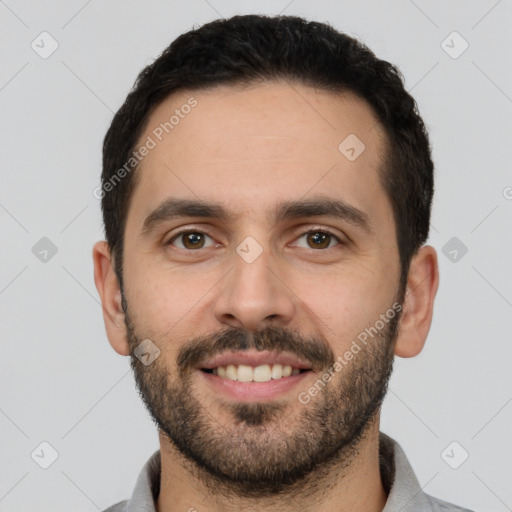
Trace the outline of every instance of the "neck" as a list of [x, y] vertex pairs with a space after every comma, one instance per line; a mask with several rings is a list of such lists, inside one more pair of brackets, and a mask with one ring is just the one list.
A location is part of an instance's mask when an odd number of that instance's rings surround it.
[[354, 447], [349, 462], [346, 458], [334, 460], [313, 472], [295, 485], [276, 495], [266, 498], [249, 498], [230, 492], [216, 482], [208, 486], [208, 476], [193, 463], [185, 458], [164, 435], [160, 434], [161, 470], [160, 492], [156, 506], [157, 512], [174, 512], [178, 511], [203, 512], [237, 512], [241, 510], [252, 512], [263, 510], [270, 512], [311, 512], [323, 509], [341, 512], [382, 512], [387, 498], [381, 479], [379, 463], [379, 422], [377, 417], [368, 427], [358, 444]]

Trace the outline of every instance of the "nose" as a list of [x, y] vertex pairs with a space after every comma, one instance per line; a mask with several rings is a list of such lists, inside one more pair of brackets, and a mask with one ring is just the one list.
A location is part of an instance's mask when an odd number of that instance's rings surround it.
[[270, 325], [283, 327], [289, 324], [294, 316], [296, 307], [296, 302], [292, 291], [276, 270], [270, 268], [270, 259], [267, 252], [263, 251], [255, 260], [249, 263], [236, 253], [233, 257], [234, 267], [219, 284], [219, 292], [214, 307], [215, 318], [221, 323], [233, 327], [242, 327], [251, 331], [257, 331]]

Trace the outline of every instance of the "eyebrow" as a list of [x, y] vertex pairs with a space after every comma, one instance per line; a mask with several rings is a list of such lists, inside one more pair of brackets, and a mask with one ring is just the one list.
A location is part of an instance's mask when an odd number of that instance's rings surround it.
[[[360, 228], [369, 234], [373, 234], [372, 226], [367, 214], [361, 210], [341, 200], [322, 197], [312, 199], [282, 202], [277, 205], [270, 220], [275, 224], [283, 221], [307, 217], [327, 216], [337, 218], [346, 221], [355, 226]], [[215, 219], [225, 223], [235, 220], [237, 216], [227, 210], [220, 204], [201, 200], [178, 198], [167, 198], [152, 212], [144, 220], [141, 235], [146, 235], [162, 223], [178, 218], [193, 217]]]

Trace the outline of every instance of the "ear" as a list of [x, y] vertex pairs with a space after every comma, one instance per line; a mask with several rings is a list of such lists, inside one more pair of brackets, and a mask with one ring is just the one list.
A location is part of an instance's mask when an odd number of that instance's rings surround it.
[[425, 343], [432, 322], [434, 300], [436, 295], [439, 283], [439, 274], [436, 250], [431, 246], [422, 246], [412, 258], [408, 276], [403, 311], [400, 321], [399, 332], [395, 346], [395, 355], [402, 357], [413, 357], [420, 353]]
[[108, 245], [106, 241], [100, 241], [95, 244], [93, 248], [94, 274], [94, 279], [102, 304], [104, 320], [107, 336], [111, 345], [115, 351], [122, 355], [129, 355], [130, 353], [127, 338], [127, 332], [125, 322], [125, 316], [122, 307], [120, 286], [114, 268], [112, 259]]

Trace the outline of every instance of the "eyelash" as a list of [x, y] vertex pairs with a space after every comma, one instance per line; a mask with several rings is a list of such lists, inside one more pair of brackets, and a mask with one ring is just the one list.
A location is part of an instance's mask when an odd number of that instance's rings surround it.
[[[323, 248], [324, 249], [307, 248], [316, 251], [326, 251], [327, 249], [331, 249], [339, 245], [343, 245], [344, 243], [340, 238], [333, 233], [326, 229], [322, 228], [318, 228], [316, 229], [311, 229], [307, 231], [302, 233], [297, 239], [299, 239], [310, 234], [317, 234], [319, 233], [327, 235], [334, 239], [338, 242], [335, 246]], [[209, 234], [201, 230], [193, 229], [188, 228], [180, 231], [174, 234], [164, 245], [171, 245], [177, 239], [184, 235], [192, 233], [197, 234], [205, 235], [213, 239]], [[183, 250], [189, 252], [194, 252], [198, 251], [204, 248], [194, 249], [183, 249], [178, 247], [178, 249]]]

